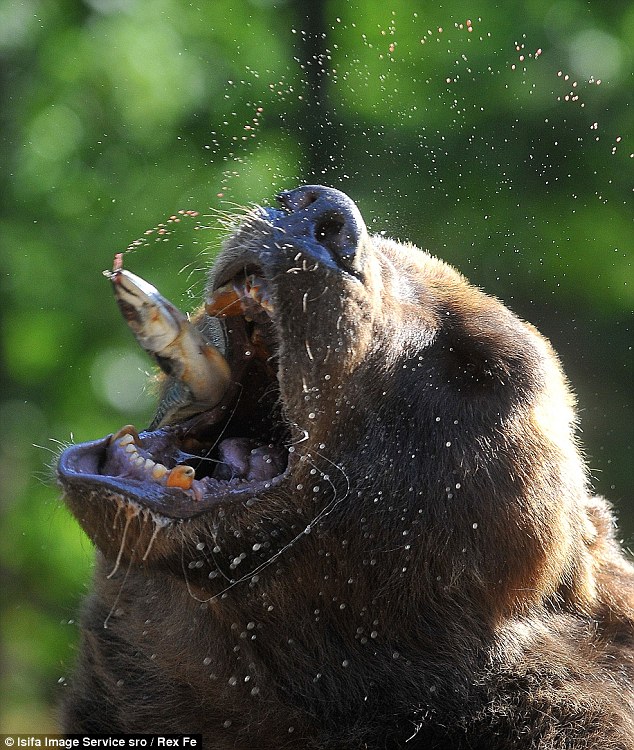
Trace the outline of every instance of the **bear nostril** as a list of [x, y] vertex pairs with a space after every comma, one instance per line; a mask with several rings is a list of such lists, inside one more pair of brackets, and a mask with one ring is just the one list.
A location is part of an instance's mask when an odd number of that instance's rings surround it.
[[317, 241], [333, 250], [341, 244], [342, 236], [342, 231], [345, 226], [345, 221], [341, 216], [335, 215], [322, 217], [316, 225], [314, 230], [314, 234]]
[[323, 214], [315, 223], [314, 234], [315, 238], [319, 244], [326, 248], [342, 267], [349, 271], [354, 271], [354, 262], [359, 236], [357, 229], [353, 222], [348, 221], [339, 213], [334, 211]]
[[295, 212], [306, 208], [319, 199], [319, 190], [309, 187], [288, 191], [284, 191], [277, 196], [277, 201], [281, 204], [282, 208], [289, 212]]
[[347, 231], [345, 218], [337, 213], [326, 214], [319, 219], [314, 228], [314, 236], [318, 243], [325, 247], [347, 267], [353, 261], [356, 249], [356, 242], [349, 231]]

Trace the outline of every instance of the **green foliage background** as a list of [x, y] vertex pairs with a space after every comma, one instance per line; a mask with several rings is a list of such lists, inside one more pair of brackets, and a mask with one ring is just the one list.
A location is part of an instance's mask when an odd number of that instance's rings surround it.
[[[217, 0], [195, 3], [173, 0], [0, 0], [1, 244], [0, 474], [2, 635], [0, 731], [53, 731], [54, 703], [72, 664], [76, 614], [91, 571], [91, 546], [62, 505], [51, 471], [60, 443], [98, 437], [128, 422], [145, 423], [152, 409], [142, 373], [150, 368], [120, 320], [101, 271], [136, 238], [142, 238], [125, 263], [186, 309], [194, 308], [203, 285], [203, 272], [221, 237], [224, 213], [251, 202], [270, 201], [277, 189], [317, 181], [343, 188], [358, 202], [372, 230], [410, 240], [440, 255], [536, 325], [555, 343], [580, 399], [582, 436], [597, 489], [617, 505], [624, 539], [633, 539], [631, 371], [633, 120], [634, 5], [616, 0], [524, 0], [444, 3], [408, 0], [307, 3], [276, 0]], [[180, 209], [199, 209], [201, 229], [194, 220], [166, 221]]]

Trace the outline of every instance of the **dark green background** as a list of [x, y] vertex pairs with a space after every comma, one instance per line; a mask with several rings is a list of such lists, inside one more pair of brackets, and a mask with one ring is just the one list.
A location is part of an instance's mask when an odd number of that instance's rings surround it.
[[[143, 427], [151, 410], [151, 396], [143, 392], [143, 371], [151, 368], [120, 319], [102, 272], [136, 238], [144, 239], [124, 262], [187, 310], [196, 306], [207, 266], [231, 212], [251, 202], [270, 201], [278, 189], [317, 181], [345, 189], [358, 203], [372, 230], [412, 241], [446, 259], [543, 331], [557, 348], [579, 398], [581, 435], [596, 488], [617, 506], [624, 539], [634, 539], [631, 372], [633, 121], [634, 7], [630, 1], [530, 0], [523, 2], [321, 2], [130, 0], [1, 0], [0, 5], [1, 292], [0, 449], [2, 640], [1, 731], [52, 731], [55, 695], [72, 665], [78, 606], [90, 576], [91, 547], [59, 500], [50, 469], [61, 443], [98, 437], [129, 421]], [[152, 232], [180, 209], [197, 209], [202, 217], [165, 225], [166, 233]]]

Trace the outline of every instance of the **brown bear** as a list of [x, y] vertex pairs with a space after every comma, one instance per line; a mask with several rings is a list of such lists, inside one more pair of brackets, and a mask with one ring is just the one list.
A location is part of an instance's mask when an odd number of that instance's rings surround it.
[[157, 344], [151, 319], [156, 290], [113, 272], [122, 310], [141, 341], [168, 374], [154, 424], [139, 434], [130, 426], [104, 439], [66, 449], [57, 469], [67, 504], [98, 549], [94, 588], [84, 607], [78, 665], [62, 704], [62, 722], [65, 732], [202, 732], [205, 748], [279, 749], [502, 748], [633, 750], [634, 746], [634, 570], [616, 545], [612, 514], [604, 500], [593, 496], [575, 437], [574, 401], [550, 344], [537, 331], [441, 261], [412, 246], [369, 234], [354, 201], [333, 188], [306, 186], [280, 194], [277, 208], [253, 208], [229, 236], [211, 271], [204, 312]]

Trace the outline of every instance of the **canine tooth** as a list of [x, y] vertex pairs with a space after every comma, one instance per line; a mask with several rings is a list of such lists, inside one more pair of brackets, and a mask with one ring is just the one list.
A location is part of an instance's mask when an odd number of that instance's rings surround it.
[[190, 489], [195, 477], [195, 471], [192, 467], [185, 465], [177, 465], [167, 474], [166, 487], [177, 487], [185, 490]]
[[242, 310], [239, 301], [242, 294], [234, 288], [231, 282], [215, 290], [207, 300], [205, 305], [206, 313], [213, 317], [229, 317], [241, 315]]
[[130, 434], [126, 434], [117, 440], [119, 446], [124, 447], [135, 442], [134, 437]]
[[190, 489], [195, 478], [195, 471], [192, 467], [183, 465], [178, 465], [169, 472], [166, 477], [166, 486], [171, 487], [178, 487], [185, 490]]
[[266, 282], [261, 276], [250, 274], [242, 280], [231, 282], [215, 290], [208, 299], [206, 305], [206, 312], [213, 317], [230, 317], [244, 314], [247, 320], [249, 319], [245, 314], [249, 312], [239, 303], [246, 298], [252, 299], [270, 315], [274, 311], [271, 304], [267, 297]]
[[152, 476], [155, 480], [159, 480], [165, 476], [168, 472], [168, 469], [164, 465], [160, 463], [156, 463], [152, 470]]

